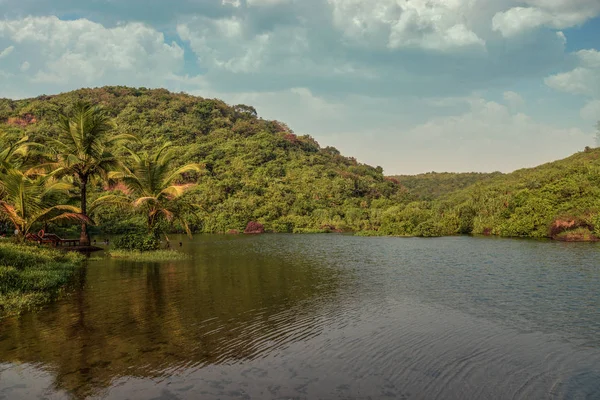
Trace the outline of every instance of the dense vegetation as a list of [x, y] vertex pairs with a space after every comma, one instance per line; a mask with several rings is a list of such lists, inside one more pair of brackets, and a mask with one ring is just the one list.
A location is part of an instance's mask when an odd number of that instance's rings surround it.
[[84, 257], [76, 253], [66, 252], [61, 252], [44, 248], [6, 243], [0, 243], [0, 318], [7, 315], [19, 313], [36, 307], [56, 297], [70, 280], [74, 272], [81, 263]]
[[[114, 122], [113, 135], [135, 135], [140, 141], [127, 143], [128, 152], [116, 146], [111, 153], [120, 153], [123, 159], [131, 160], [131, 153], [148, 153], [147, 158], [159, 151], [165, 143], [170, 142], [177, 157], [170, 157], [171, 169], [188, 164], [203, 165], [202, 171], [188, 169], [175, 184], [195, 183], [175, 206], [194, 204], [193, 210], [180, 210], [185, 216], [175, 226], [183, 230], [183, 220], [194, 232], [226, 232], [232, 230], [243, 231], [249, 221], [260, 221], [268, 231], [291, 232], [374, 229], [371, 210], [382, 210], [403, 199], [405, 191], [391, 179], [386, 179], [381, 168], [360, 164], [355, 159], [342, 156], [334, 147], [321, 148], [310, 136], [297, 136], [283, 123], [259, 119], [255, 109], [245, 105], [229, 106], [219, 100], [199, 98], [184, 94], [174, 94], [164, 90], [133, 89], [121, 87], [106, 87], [18, 101], [0, 100], [0, 129], [19, 135], [28, 135], [31, 141], [48, 144], [48, 139], [61, 137], [61, 125], [57, 113], [73, 114], [73, 105], [80, 101], [101, 105]], [[130, 180], [116, 174], [113, 181], [103, 180], [88, 188], [89, 202], [95, 202], [99, 196], [111, 193], [115, 196], [130, 195], [139, 198], [156, 197], [160, 191], [131, 184], [145, 169], [130, 165]], [[149, 220], [140, 213], [130, 213], [124, 219], [122, 207], [115, 206], [89, 211], [98, 224], [97, 230], [107, 233], [145, 230]]]
[[536, 168], [524, 169], [508, 174], [489, 177], [463, 189], [446, 194], [432, 201], [422, 201], [399, 205], [387, 211], [396, 216], [378, 232], [392, 234], [399, 232], [424, 236], [434, 236], [466, 233], [529, 237], [551, 237], [568, 240], [593, 240], [595, 235], [600, 237], [600, 149], [588, 149], [563, 160], [542, 165]]
[[431, 172], [427, 173], [414, 175], [398, 175], [390, 177], [396, 179], [401, 185], [407, 189], [412, 200], [428, 200], [430, 201], [480, 182], [488, 181], [495, 177], [502, 175], [500, 172], [488, 173], [466, 173]]
[[[22, 146], [21, 138], [27, 136], [30, 142], [51, 146], [58, 141], [64, 144], [71, 125], [65, 123], [77, 110], [81, 101], [101, 106], [104, 118], [101, 146], [95, 157], [99, 160], [110, 159], [83, 187], [84, 175], [70, 163], [73, 145], [59, 147], [50, 157], [65, 172], [52, 177], [74, 185], [67, 190], [68, 205], [78, 206], [80, 213], [70, 211], [71, 217], [88, 216], [96, 223], [95, 232], [112, 233], [174, 230], [211, 233], [243, 230], [250, 221], [258, 221], [270, 232], [307, 232], [352, 231], [364, 234], [433, 236], [476, 233], [506, 236], [555, 237], [569, 236], [590, 239], [599, 234], [600, 150], [588, 150], [561, 161], [509, 174], [426, 174], [415, 176], [384, 177], [382, 168], [361, 164], [332, 147], [323, 148], [310, 136], [298, 136], [282, 122], [262, 120], [253, 107], [245, 105], [229, 106], [219, 100], [141, 88], [105, 87], [17, 101], [0, 99], [0, 129], [13, 137], [15, 146]], [[45, 161], [41, 151], [29, 153], [24, 162]], [[59, 219], [51, 222], [52, 229], [60, 229]], [[127, 140], [119, 145], [115, 138]]]

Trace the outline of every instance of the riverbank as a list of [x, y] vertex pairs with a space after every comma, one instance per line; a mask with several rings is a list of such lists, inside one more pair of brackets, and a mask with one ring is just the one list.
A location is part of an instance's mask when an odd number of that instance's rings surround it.
[[10, 243], [0, 243], [0, 319], [6, 316], [18, 314], [38, 307], [58, 297], [71, 280], [75, 272], [81, 265], [84, 258], [81, 254], [73, 252], [66, 252], [30, 245], [21, 245]]

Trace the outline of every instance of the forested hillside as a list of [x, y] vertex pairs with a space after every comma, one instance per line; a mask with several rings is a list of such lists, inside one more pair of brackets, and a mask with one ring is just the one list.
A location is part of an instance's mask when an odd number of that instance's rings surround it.
[[[277, 232], [290, 232], [375, 229], [371, 211], [384, 209], [403, 200], [404, 192], [397, 183], [384, 177], [382, 169], [358, 163], [355, 159], [343, 156], [333, 147], [323, 148], [310, 136], [297, 136], [284, 123], [260, 119], [253, 107], [244, 105], [229, 106], [220, 100], [202, 98], [160, 90], [137, 89], [121, 87], [107, 87], [96, 89], [85, 89], [63, 94], [16, 101], [0, 100], [0, 129], [28, 135], [34, 141], [45, 142], [47, 137], [57, 136], [55, 112], [67, 110], [79, 99], [103, 106], [113, 116], [117, 133], [130, 133], [140, 138], [143, 144], [130, 146], [135, 148], [156, 149], [169, 140], [177, 147], [177, 163], [182, 164], [192, 162], [204, 164], [204, 171], [196, 177], [199, 185], [186, 195], [199, 207], [196, 212], [188, 216], [192, 226], [197, 232], [225, 232], [231, 230], [243, 230], [248, 222], [255, 220], [264, 224], [266, 229]], [[98, 212], [95, 218], [104, 232], [120, 232], [143, 224], [139, 217], [123, 218], [120, 210]], [[100, 183], [91, 198], [105, 192]]]
[[[182, 181], [198, 183], [185, 194], [184, 201], [196, 207], [185, 216], [194, 232], [215, 232], [242, 231], [250, 220], [262, 223], [268, 232], [292, 232], [351, 231], [372, 235], [401, 235], [434, 236], [472, 233], [511, 236], [590, 238], [600, 234], [600, 150], [596, 149], [576, 154], [564, 160], [508, 174], [457, 174], [433, 173], [414, 176], [384, 177], [382, 168], [365, 165], [331, 147], [323, 148], [310, 136], [298, 136], [282, 122], [262, 120], [253, 107], [246, 105], [230, 106], [219, 100], [141, 88], [106, 87], [95, 89], [83, 89], [63, 94], [22, 100], [0, 100], [0, 130], [15, 138], [27, 135], [32, 142], [46, 143], [57, 135], [57, 112], [68, 112], [75, 102], [81, 100], [102, 106], [112, 117], [115, 133], [134, 134], [140, 141], [127, 145], [134, 151], [155, 151], [168, 141], [175, 146], [177, 164], [198, 163], [203, 166], [201, 171], [182, 174]], [[143, 229], [146, 222], [141, 216], [114, 207], [100, 209], [91, 215], [97, 223], [96, 232], [114, 233]], [[118, 182], [96, 181], [90, 191], [90, 201], [108, 193], [126, 192], [127, 188]], [[126, 153], [122, 147], [114, 151]]]
[[486, 177], [478, 182], [463, 189], [443, 195], [432, 201], [422, 201], [399, 205], [386, 212], [394, 215], [395, 220], [379, 228], [379, 234], [405, 232], [425, 236], [435, 236], [467, 233], [505, 236], [546, 237], [568, 240], [594, 240], [594, 236], [600, 236], [600, 149], [587, 149], [563, 160], [549, 163], [533, 168], [519, 170], [512, 173]]
[[399, 182], [403, 187], [407, 188], [412, 199], [417, 200], [433, 200], [439, 197], [467, 187], [476, 183], [487, 181], [502, 174], [500, 172], [488, 173], [459, 173], [437, 172], [431, 172], [415, 175], [402, 175], [390, 176]]

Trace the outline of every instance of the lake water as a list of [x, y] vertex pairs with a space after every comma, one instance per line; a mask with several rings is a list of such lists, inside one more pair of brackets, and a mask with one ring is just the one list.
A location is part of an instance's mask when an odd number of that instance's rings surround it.
[[135, 263], [105, 259], [92, 261], [80, 272], [70, 294], [39, 312], [0, 321], [0, 399], [68, 398], [153, 399], [600, 399], [600, 248], [597, 244], [462, 237], [432, 239], [368, 238], [328, 235], [197, 236], [192, 242], [184, 237], [182, 250], [191, 254], [191, 260], [159, 263]]

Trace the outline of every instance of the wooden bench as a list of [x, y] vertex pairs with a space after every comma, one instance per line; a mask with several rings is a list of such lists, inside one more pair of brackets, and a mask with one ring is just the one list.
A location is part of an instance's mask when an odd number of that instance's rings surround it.
[[40, 236], [36, 234], [29, 233], [25, 236], [27, 240], [36, 242], [39, 244], [52, 244], [53, 246], [57, 246], [57, 241], [53, 239], [44, 237], [40, 237]]
[[80, 246], [80, 239], [61, 239], [58, 235], [54, 234], [45, 233], [44, 230], [40, 230], [37, 234], [28, 234], [26, 237], [28, 240], [35, 241], [41, 244], [51, 244], [55, 247], [62, 246]]

